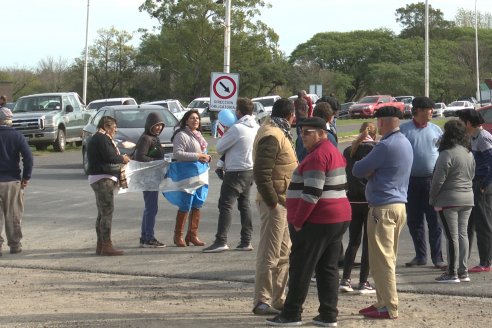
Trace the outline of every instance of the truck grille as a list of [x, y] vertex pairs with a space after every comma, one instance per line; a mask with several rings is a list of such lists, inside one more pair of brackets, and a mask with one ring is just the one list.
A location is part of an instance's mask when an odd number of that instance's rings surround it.
[[40, 130], [44, 129], [44, 120], [40, 118], [34, 118], [30, 119], [17, 119], [13, 120], [13, 124], [12, 126], [16, 129], [20, 131], [29, 130]]

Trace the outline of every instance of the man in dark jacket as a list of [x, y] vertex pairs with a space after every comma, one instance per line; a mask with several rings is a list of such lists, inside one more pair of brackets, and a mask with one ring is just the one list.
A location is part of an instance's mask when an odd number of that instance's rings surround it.
[[[22, 249], [21, 241], [22, 235], [21, 228], [21, 224], [23, 212], [23, 201], [24, 191], [31, 177], [33, 163], [33, 159], [31, 151], [23, 135], [12, 127], [12, 112], [5, 106], [0, 109], [0, 209], [2, 213], [0, 213], [0, 256], [2, 245], [4, 240], [1, 236], [1, 231], [3, 224], [1, 221], [1, 217], [5, 217], [5, 225], [6, 235], [11, 254], [21, 253]], [[23, 166], [22, 175], [20, 167], [20, 156], [22, 156]]]
[[[165, 126], [162, 119], [158, 113], [152, 112], [147, 117], [144, 132], [139, 139], [136, 146], [134, 157], [136, 161], [143, 162], [148, 162], [158, 160], [162, 160], [164, 157], [164, 151], [159, 140], [159, 136]], [[143, 191], [143, 196], [145, 205], [142, 219], [140, 243], [140, 248], [161, 248], [167, 246], [159, 241], [154, 237], [154, 230], [157, 212], [158, 212], [158, 199], [159, 191]]]

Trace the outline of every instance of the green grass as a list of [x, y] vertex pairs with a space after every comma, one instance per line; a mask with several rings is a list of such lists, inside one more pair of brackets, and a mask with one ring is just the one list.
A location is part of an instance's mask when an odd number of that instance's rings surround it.
[[[41, 151], [35, 150], [37, 149], [33, 146], [30, 147], [33, 155], [36, 156], [43, 156], [48, 155], [52, 153], [56, 153], [53, 148], [54, 147], [50, 146], [46, 149], [48, 150]], [[77, 151], [81, 152], [82, 147], [80, 146], [76, 146], [72, 143], [67, 143], [66, 145], [65, 152], [70, 152]]]

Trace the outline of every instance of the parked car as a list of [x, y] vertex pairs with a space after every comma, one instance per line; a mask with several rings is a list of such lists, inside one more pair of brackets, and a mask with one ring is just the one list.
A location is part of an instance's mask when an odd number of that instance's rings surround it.
[[475, 109], [479, 109], [481, 106], [480, 104], [475, 97], [471, 96], [461, 96], [455, 101], [468, 101], [472, 104]]
[[194, 109], [198, 111], [201, 114], [209, 108], [210, 101], [210, 97], [199, 97], [190, 102], [186, 108], [186, 110], [189, 110]]
[[356, 118], [360, 117], [365, 118], [370, 118], [374, 116], [375, 111], [382, 107], [387, 106], [393, 106], [397, 108], [404, 114], [405, 106], [402, 102], [396, 101], [392, 96], [388, 95], [375, 95], [364, 97], [355, 104], [350, 107], [349, 112], [349, 116], [352, 118]]
[[12, 110], [15, 106], [15, 102], [8, 102], [4, 105], [6, 105], [6, 107]]
[[60, 92], [58, 93], [47, 93], [30, 95], [19, 98], [16, 103], [13, 109], [13, 127], [21, 132], [25, 137], [30, 145], [34, 145], [37, 150], [45, 150], [49, 145], [53, 145], [54, 150], [58, 152], [64, 152], [67, 142], [74, 142], [81, 145], [82, 139], [82, 131], [90, 116], [90, 112], [86, 109], [85, 105], [79, 95], [73, 92]]
[[488, 105], [488, 106], [483, 107], [478, 110], [480, 112], [484, 119], [485, 123], [482, 125], [484, 129], [488, 131], [490, 133], [492, 133], [492, 105]]
[[132, 155], [137, 142], [144, 130], [147, 117], [150, 112], [156, 112], [161, 115], [165, 126], [159, 137], [161, 144], [164, 148], [164, 153], [167, 158], [172, 158], [173, 146], [171, 139], [173, 133], [178, 122], [174, 115], [167, 109], [157, 105], [151, 105], [144, 104], [140, 105], [127, 105], [105, 106], [94, 112], [90, 118], [88, 124], [83, 128], [82, 151], [82, 155], [84, 171], [87, 175], [88, 166], [87, 155], [87, 146], [90, 139], [97, 131], [97, 125], [102, 116], [109, 116], [117, 119], [117, 131], [114, 139], [121, 154], [125, 154]]
[[398, 101], [404, 103], [405, 107], [404, 108], [404, 118], [410, 118], [413, 116], [412, 113], [412, 102], [415, 97], [413, 96], [398, 96], [394, 98]]
[[186, 111], [185, 107], [181, 104], [179, 100], [172, 99], [169, 99], [165, 100], [161, 100], [144, 103], [147, 105], [156, 105], [161, 106], [168, 109], [176, 118], [179, 122], [184, 115]]
[[125, 104], [126, 105], [137, 105], [137, 103], [135, 99], [134, 98], [130, 98], [126, 97], [128, 98], [114, 98], [100, 99], [92, 101], [88, 104], [87, 108], [90, 110], [96, 110], [104, 106], [108, 106], [121, 105]]
[[337, 118], [340, 119], [348, 119], [349, 117], [349, 110], [352, 105], [356, 104], [356, 102], [346, 102], [348, 103], [343, 103], [339, 106], [342, 108], [338, 111]]
[[[262, 104], [258, 102], [253, 102], [254, 107], [253, 112], [253, 116], [258, 123], [259, 124], [263, 123], [263, 122], [267, 116], [268, 117], [270, 114], [266, 112]], [[201, 130], [204, 131], [211, 131], [211, 129], [210, 112], [208, 108], [201, 114], [200, 113], [201, 121]]]
[[271, 114], [273, 105], [275, 102], [276, 101], [281, 98], [280, 96], [276, 95], [272, 96], [259, 97], [251, 99], [254, 102], [259, 102], [263, 105], [265, 112], [267, 112], [269, 116]]
[[468, 101], [455, 101], [450, 104], [447, 107], [443, 112], [444, 117], [457, 116], [455, 111], [466, 109], [474, 109], [474, 107], [472, 103]]
[[443, 117], [443, 113], [444, 111], [447, 107], [445, 103], [439, 102], [437, 103], [435, 103], [432, 116], [435, 117]]

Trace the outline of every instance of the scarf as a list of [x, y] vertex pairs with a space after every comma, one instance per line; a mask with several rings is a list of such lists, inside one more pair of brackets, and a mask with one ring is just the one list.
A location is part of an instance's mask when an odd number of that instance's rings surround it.
[[207, 148], [208, 144], [204, 138], [203, 137], [200, 131], [196, 130], [192, 131], [188, 126], [186, 127], [187, 131], [191, 132], [192, 134], [199, 143], [200, 145], [201, 151], [204, 152]]
[[118, 155], [120, 155], [120, 152], [118, 148], [116, 143], [112, 137], [108, 134], [106, 132], [104, 129], [98, 129], [98, 132], [107, 136], [111, 141]]
[[271, 117], [271, 120], [275, 126], [279, 127], [284, 133], [287, 138], [292, 142], [293, 141], [293, 137], [291, 133], [291, 127], [289, 123], [285, 118], [275, 117]]

